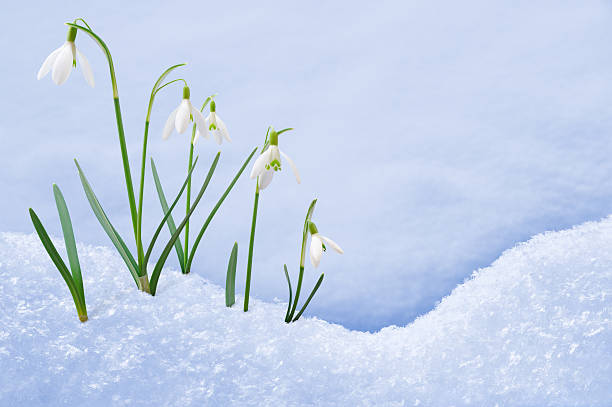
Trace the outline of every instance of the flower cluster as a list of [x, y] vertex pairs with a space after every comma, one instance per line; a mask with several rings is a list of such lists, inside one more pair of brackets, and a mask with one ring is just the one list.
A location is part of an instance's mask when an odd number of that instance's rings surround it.
[[[192, 103], [190, 89], [186, 80], [181, 78], [165, 82], [168, 75], [185, 64], [174, 65], [165, 70], [156, 81], [151, 92], [145, 121], [137, 202], [125, 136], [113, 61], [109, 50], [104, 42], [83, 19], [77, 19], [68, 24], [67, 39], [63, 45], [56, 49], [44, 60], [37, 74], [39, 80], [51, 72], [52, 81], [59, 86], [66, 82], [73, 68], [77, 68], [77, 61], [86, 81], [91, 87], [95, 86], [93, 71], [87, 59], [78, 49], [75, 43], [77, 33], [81, 31], [93, 39], [102, 50], [108, 61], [121, 155], [136, 250], [134, 255], [106, 214], [78, 162], [75, 162], [86, 197], [97, 219], [124, 261], [138, 288], [142, 291], [155, 295], [159, 277], [168, 255], [174, 247], [183, 274], [189, 273], [195, 253], [204, 233], [218, 210], [255, 154], [257, 148], [253, 149], [209, 214], [194, 241], [190, 247], [190, 218], [203, 195], [216, 168], [221, 152], [216, 154], [203, 184], [195, 198], [191, 202], [191, 187], [192, 175], [198, 160], [194, 155], [194, 147], [200, 137], [210, 139], [212, 135], [218, 144], [232, 141], [225, 123], [218, 114], [214, 95], [207, 98], [199, 110]], [[146, 160], [149, 130], [153, 103], [157, 94], [171, 84], [183, 82], [182, 98], [178, 106], [168, 116], [162, 129], [162, 139], [167, 140], [175, 129], [178, 134], [182, 134], [192, 125], [186, 178], [174, 200], [170, 201], [166, 198], [156, 166], [151, 157], [151, 168], [163, 216], [146, 249], [142, 237], [142, 223]], [[54, 192], [64, 234], [71, 272], [61, 258], [35, 212], [30, 208], [30, 215], [35, 228], [47, 252], [65, 280], [72, 295], [81, 321], [87, 321], [84, 291], [71, 222], [66, 204], [58, 187], [54, 185]], [[250, 174], [250, 179], [257, 179], [248, 260], [244, 310], [248, 311], [248, 305], [253, 253], [253, 245], [259, 193], [271, 184], [275, 173], [282, 170], [284, 161], [288, 163], [298, 184], [302, 181], [294, 161], [279, 148], [279, 135], [293, 129], [289, 128], [277, 131], [270, 126], [259, 156], [255, 161]], [[298, 314], [294, 316], [295, 309], [299, 296], [304, 269], [305, 244], [309, 233], [311, 237], [310, 258], [314, 268], [318, 267], [326, 244], [342, 255], [342, 249], [330, 239], [319, 234], [317, 228], [311, 219], [315, 200], [309, 208], [304, 230], [298, 287], [293, 302], [290, 294], [289, 307], [285, 320], [290, 322], [298, 319], [321, 283], [323, 275]], [[170, 236], [150, 276], [147, 269], [152, 250], [165, 224], [169, 228]], [[226, 288], [226, 305], [234, 304], [234, 289], [238, 247], [236, 242], [231, 255]], [[172, 213], [185, 191], [185, 215], [180, 223], [175, 222]], [[289, 275], [285, 264], [286, 277], [291, 290]], [[206, 118], [203, 111], [206, 107], [210, 110]], [[183, 232], [184, 245], [180, 236]]]

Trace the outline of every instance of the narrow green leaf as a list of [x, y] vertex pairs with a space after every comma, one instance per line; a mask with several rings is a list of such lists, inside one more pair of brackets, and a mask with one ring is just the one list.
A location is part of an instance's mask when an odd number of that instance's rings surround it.
[[289, 291], [289, 298], [287, 310], [285, 318], [285, 322], [289, 323], [291, 321], [289, 317], [292, 303], [292, 288], [289, 274], [287, 269], [287, 265], [285, 263], [284, 266], [284, 271], [288, 285]]
[[[153, 158], [151, 158], [151, 165], [155, 184], [161, 206], [164, 214], [168, 214], [166, 221], [171, 237], [176, 231], [175, 222], [173, 218], [169, 209], [159, 176], [154, 163]], [[174, 245], [181, 269], [184, 274], [185, 271], [184, 252], [182, 248], [182, 244], [179, 236], [175, 242]]]
[[52, 242], [38, 217], [31, 207], [29, 211], [32, 222], [39, 237], [45, 249], [66, 283], [71, 294], [79, 315], [83, 312], [86, 316], [86, 310], [81, 302], [79, 294], [74, 281], [68, 269]]
[[258, 148], [254, 148], [254, 149], [248, 157], [236, 175], [231, 182], [228, 187], [219, 199], [215, 206], [210, 213], [199, 233], [191, 249], [186, 267], [186, 272], [189, 273], [194, 256], [199, 243], [203, 236], [208, 226], [216, 213], [223, 202], [254, 155]]
[[138, 266], [131, 253], [118, 233], [112, 225], [100, 204], [76, 159], [75, 158], [75, 163], [78, 169], [80, 178], [88, 200], [93, 211], [104, 230], [107, 234], [115, 247], [124, 261], [138, 287], [138, 279], [139, 275]]
[[80, 265], [70, 215], [65, 200], [61, 191], [57, 185], [53, 183], [53, 190], [57, 208], [60, 219], [67, 253], [74, 283], [80, 296], [81, 302], [84, 308], [86, 307], [83, 284]]
[[227, 273], [226, 278], [226, 287], [225, 291], [226, 305], [227, 307], [231, 307], [235, 302], [235, 282], [237, 262], [238, 246], [236, 241], [232, 249], [228, 265]]
[[[164, 216], [155, 232], [146, 252], [144, 259], [144, 264], [146, 265], [151, 254], [154, 245], [162, 229], [164, 224], [171, 218], [171, 213], [174, 208], [178, 202], [191, 177], [191, 176], [199, 157], [196, 157], [191, 169], [188, 174], [186, 179], [175, 199], [170, 207], [165, 212], [165, 216]], [[152, 167], [154, 174], [156, 174], [153, 159], [151, 158]], [[160, 202], [163, 198], [165, 204], [165, 197], [162, 198], [163, 192], [160, 196]], [[180, 247], [180, 243], [177, 238], [177, 242], [175, 242], [175, 249], [176, 247], [176, 243], [179, 243], [179, 249]], [[158, 180], [158, 176], [154, 176], [157, 180]], [[176, 230], [175, 226], [174, 228], [175, 232]], [[180, 267], [183, 267], [182, 263]], [[161, 190], [161, 183], [160, 188]], [[166, 205], [167, 208], [167, 202]]]
[[191, 208], [177, 229], [172, 235], [162, 252], [156, 264], [153, 272], [151, 275], [150, 284], [151, 294], [155, 296], [156, 288], [160, 274], [169, 253], [191, 215], [195, 210], [208, 185], [216, 167], [220, 156], [220, 152], [218, 152], [210, 168], [206, 178]]
[[316, 292], [320, 286], [323, 280], [325, 274], [321, 274], [321, 275], [313, 289], [303, 306], [297, 315], [293, 320], [293, 322], [297, 321], [305, 310], [308, 305]]

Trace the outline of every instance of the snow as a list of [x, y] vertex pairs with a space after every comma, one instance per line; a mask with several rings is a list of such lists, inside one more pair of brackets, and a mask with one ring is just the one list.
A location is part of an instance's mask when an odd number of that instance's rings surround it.
[[302, 405], [333, 406], [452, 406], [456, 405], [571, 406], [608, 406], [612, 404], [612, 216], [599, 222], [586, 223], [569, 230], [541, 234], [509, 250], [489, 267], [477, 271], [429, 312], [405, 327], [389, 326], [375, 333], [352, 331], [316, 318], [306, 318], [288, 326], [282, 321], [286, 306], [253, 300], [251, 312], [244, 314], [239, 307], [225, 308], [223, 289], [194, 274], [185, 276], [170, 268], [163, 271], [156, 298], [138, 292], [118, 256], [110, 248], [79, 245], [90, 321], [80, 324], [67, 289], [34, 235], [0, 233], [0, 405], [52, 406], [85, 403], [89, 406]]

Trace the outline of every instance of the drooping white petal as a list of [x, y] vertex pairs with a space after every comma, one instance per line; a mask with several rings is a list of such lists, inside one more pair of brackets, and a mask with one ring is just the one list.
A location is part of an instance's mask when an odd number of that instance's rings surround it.
[[268, 169], [270, 170], [265, 170], [259, 177], [259, 189], [262, 190], [266, 188], [271, 182], [273, 178], [275, 171], [272, 169]]
[[70, 74], [72, 69], [72, 65], [74, 58], [71, 45], [67, 41], [62, 47], [55, 60], [53, 65], [52, 78], [54, 82], [58, 85], [63, 84], [68, 78]]
[[175, 127], [178, 133], [180, 134], [184, 133], [188, 126], [190, 121], [191, 108], [191, 104], [188, 99], [183, 99], [177, 110], [175, 122]]
[[204, 137], [205, 139], [209, 139], [209, 135], [207, 131], [205, 130], [200, 130], [199, 127], [196, 131], [196, 133], [193, 143], [195, 145], [197, 141], [200, 137]]
[[315, 268], [319, 265], [323, 252], [322, 243], [317, 234], [311, 235], [311, 244], [309, 253], [311, 262]]
[[92, 88], [95, 86], [95, 83], [92, 69], [86, 57], [77, 49], [76, 51], [77, 53], [77, 57], [80, 67], [87, 82]]
[[179, 108], [180, 107], [176, 107], [170, 114], [166, 122], [164, 127], [162, 136], [165, 141], [170, 135], [174, 126], [175, 126], [175, 120], [177, 112]]
[[216, 116], [217, 128], [219, 132], [228, 142], [232, 141], [229, 135], [229, 133], [225, 124], [222, 120], [217, 114]]
[[341, 254], [345, 253], [343, 251], [338, 244], [333, 241], [327, 237], [318, 234], [318, 237], [327, 244], [340, 254]]
[[191, 113], [197, 126], [196, 136], [195, 136], [193, 144], [195, 145], [195, 144], [198, 138], [199, 139], [201, 130], [202, 131], [206, 131], [206, 124], [207, 124], [205, 119], [201, 112], [192, 105], [191, 108]]
[[221, 145], [222, 143], [222, 137], [218, 129], [214, 129], [216, 130], [212, 130], [212, 134], [213, 134], [218, 145]]
[[46, 76], [52, 68], [55, 61], [60, 52], [63, 48], [63, 46], [60, 46], [60, 47], [56, 49], [48, 55], [48, 56], [44, 61], [39, 70], [37, 75], [37, 79], [39, 80]]
[[293, 172], [295, 177], [298, 184], [301, 182], [299, 173], [293, 161], [290, 157], [280, 150], [279, 151], [283, 158], [286, 159], [290, 166]]
[[257, 177], [265, 170], [266, 170], [265, 166], [269, 163], [270, 149], [268, 149], [262, 153], [257, 159], [254, 164], [250, 176], [251, 179], [255, 179]]

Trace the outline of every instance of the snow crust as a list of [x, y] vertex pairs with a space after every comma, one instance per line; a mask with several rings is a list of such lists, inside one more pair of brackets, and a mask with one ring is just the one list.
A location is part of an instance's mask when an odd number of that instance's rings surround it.
[[405, 327], [387, 327], [374, 334], [354, 331], [310, 317], [288, 326], [283, 321], [285, 306], [253, 300], [250, 313], [242, 313], [240, 296], [232, 309], [224, 307], [224, 290], [195, 274], [185, 276], [172, 269], [163, 270], [156, 298], [138, 292], [120, 259], [110, 248], [79, 245], [90, 321], [79, 324], [68, 290], [34, 234], [0, 233], [0, 406], [29, 405], [145, 406], [246, 405], [269, 406], [456, 406], [463, 405], [504, 406], [611, 406], [612, 398], [612, 217], [566, 230], [538, 235], [506, 252], [489, 267], [477, 271], [432, 310]]

